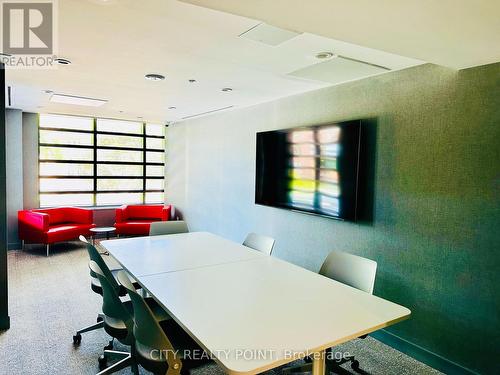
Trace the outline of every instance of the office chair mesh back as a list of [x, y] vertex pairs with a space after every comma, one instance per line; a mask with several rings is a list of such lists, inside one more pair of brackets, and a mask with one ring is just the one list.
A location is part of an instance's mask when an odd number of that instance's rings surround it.
[[118, 279], [120, 283], [128, 292], [133, 308], [133, 314], [134, 326], [133, 331], [135, 338], [135, 348], [143, 347], [160, 350], [163, 354], [167, 353], [168, 373], [174, 372], [178, 373], [180, 371], [182, 364], [181, 360], [175, 356], [172, 344], [155, 318], [153, 313], [143, 298], [136, 291], [130, 280], [124, 271], [118, 272]]
[[95, 273], [100, 281], [103, 292], [103, 299], [102, 312], [108, 317], [120, 320], [124, 322], [126, 326], [130, 336], [133, 334], [133, 321], [132, 316], [123, 304], [116, 290], [110, 281], [114, 281], [115, 280], [113, 276], [110, 278], [106, 277], [103, 271], [95, 261], [91, 260], [89, 263], [89, 267], [93, 273]]
[[[90, 244], [83, 236], [80, 236], [80, 240], [85, 243], [90, 260], [94, 261], [98, 265], [105, 277], [106, 277], [116, 290], [118, 290], [119, 286], [116, 280], [108, 266], [105, 262], [101, 255], [94, 245]], [[95, 278], [99, 277], [94, 273], [92, 269], [90, 269], [90, 275]]]
[[266, 254], [271, 255], [275, 242], [273, 238], [266, 236], [261, 235], [254, 233], [249, 233], [243, 243], [243, 245]]
[[181, 233], [185, 233], [189, 232], [188, 227], [185, 221], [162, 221], [158, 222], [153, 222], [151, 223], [149, 235], [151, 236], [162, 235], [174, 234]]
[[372, 260], [347, 253], [344, 252], [332, 251], [325, 260], [319, 272], [320, 274], [332, 279], [366, 292], [372, 294], [374, 286], [377, 266], [376, 262]]

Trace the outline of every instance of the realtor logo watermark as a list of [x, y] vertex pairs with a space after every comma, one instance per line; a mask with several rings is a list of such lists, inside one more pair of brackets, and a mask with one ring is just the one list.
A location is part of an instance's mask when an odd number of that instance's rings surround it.
[[1, 0], [2, 46], [0, 59], [7, 67], [24, 69], [29, 68], [56, 68], [55, 60], [57, 55], [57, 4], [56, 0], [25, 1], [13, 0]]

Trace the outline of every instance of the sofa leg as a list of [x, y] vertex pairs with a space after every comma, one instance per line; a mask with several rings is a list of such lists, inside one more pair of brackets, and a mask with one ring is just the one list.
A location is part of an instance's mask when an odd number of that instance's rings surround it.
[[48, 243], [46, 246], [46, 255], [48, 258], [49, 254], [50, 246]]
[[25, 247], [25, 240], [20, 241], [22, 242], [22, 251], [24, 251]]

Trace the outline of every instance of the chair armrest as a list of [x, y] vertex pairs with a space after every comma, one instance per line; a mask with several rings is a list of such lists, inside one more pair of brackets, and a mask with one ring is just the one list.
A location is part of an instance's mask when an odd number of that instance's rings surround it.
[[116, 223], [120, 223], [126, 221], [127, 217], [126, 213], [127, 207], [127, 205], [124, 205], [116, 209], [115, 214], [116, 217], [115, 218]]
[[162, 209], [162, 211], [161, 216], [162, 214], [161, 220], [164, 221], [169, 221], [171, 218], [171, 214], [172, 206], [170, 205], [166, 206], [165, 205]]
[[74, 207], [68, 207], [67, 209], [66, 207], [67, 213], [71, 215], [70, 221], [73, 222], [81, 224], [92, 224], [93, 222], [93, 211], [89, 209]]
[[49, 228], [49, 215], [45, 213], [34, 212], [27, 210], [18, 211], [18, 220], [19, 230], [22, 234], [25, 231], [36, 231], [47, 232]]

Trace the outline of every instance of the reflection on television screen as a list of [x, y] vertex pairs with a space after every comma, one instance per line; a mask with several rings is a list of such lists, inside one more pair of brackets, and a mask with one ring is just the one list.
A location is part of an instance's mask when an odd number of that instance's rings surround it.
[[355, 217], [356, 204], [360, 121], [350, 121], [341, 123], [323, 126], [314, 126], [307, 128], [289, 129], [257, 133], [257, 159], [256, 202], [267, 205], [300, 210], [345, 219], [351, 219]]
[[291, 131], [288, 135], [287, 139], [289, 143], [289, 162], [290, 168], [288, 172], [290, 179], [288, 183], [288, 203], [295, 208], [304, 208], [338, 214], [340, 205], [338, 197], [342, 194], [339, 182], [339, 175], [337, 170], [337, 157], [340, 153], [341, 148], [338, 142], [341, 134], [340, 127], [334, 126], [311, 130], [303, 130]]

